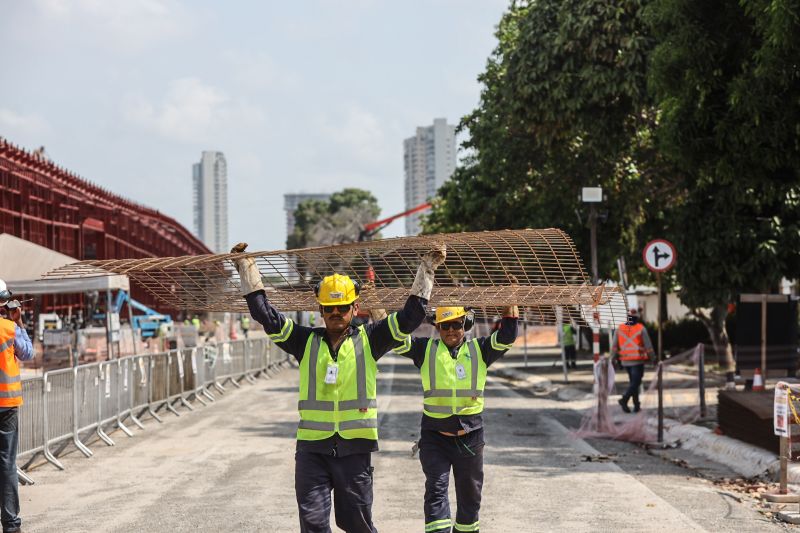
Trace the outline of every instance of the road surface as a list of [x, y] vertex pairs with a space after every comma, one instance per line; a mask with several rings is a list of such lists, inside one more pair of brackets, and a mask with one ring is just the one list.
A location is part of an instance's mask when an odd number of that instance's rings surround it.
[[[62, 531], [142, 532], [225, 531], [289, 532], [298, 530], [293, 480], [298, 370], [290, 367], [271, 378], [230, 391], [213, 404], [176, 417], [165, 413], [163, 425], [149, 419], [133, 438], [114, 432], [114, 448], [95, 441], [91, 460], [72, 452], [63, 456], [66, 472], [44, 464], [31, 471], [37, 485], [20, 488], [24, 531], [29, 532]], [[499, 379], [490, 378], [487, 388], [485, 479], [481, 525], [482, 532], [535, 531], [773, 531], [785, 528], [761, 516], [748, 502], [741, 502], [683, 468], [651, 456], [630, 444], [610, 443], [618, 462], [584, 461], [600, 452], [583, 440], [573, 438], [564, 424], [577, 419], [557, 401], [521, 396]], [[418, 431], [421, 405], [421, 387], [416, 369], [407, 361], [391, 354], [380, 361], [379, 392], [381, 451], [374, 455], [375, 477], [374, 514], [378, 530], [384, 533], [422, 532], [424, 520], [422, 506], [424, 479], [418, 460], [409, 453]]]

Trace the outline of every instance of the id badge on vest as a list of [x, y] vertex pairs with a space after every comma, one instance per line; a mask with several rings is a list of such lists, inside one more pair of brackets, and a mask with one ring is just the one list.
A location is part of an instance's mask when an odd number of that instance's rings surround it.
[[325, 378], [324, 382], [327, 384], [336, 384], [337, 380], [338, 372], [338, 365], [332, 364], [328, 364]]
[[466, 370], [463, 364], [459, 363], [458, 362], [455, 366], [456, 375], [457, 379], [462, 380], [466, 379], [467, 375]]

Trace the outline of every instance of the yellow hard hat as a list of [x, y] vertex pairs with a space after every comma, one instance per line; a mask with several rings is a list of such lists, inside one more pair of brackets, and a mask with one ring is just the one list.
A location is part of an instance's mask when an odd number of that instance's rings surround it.
[[325, 277], [317, 285], [315, 289], [316, 296], [320, 305], [346, 305], [355, 301], [358, 297], [360, 288], [359, 284], [346, 275], [335, 274]]
[[435, 324], [456, 319], [467, 315], [467, 310], [463, 307], [437, 307], [435, 314]]

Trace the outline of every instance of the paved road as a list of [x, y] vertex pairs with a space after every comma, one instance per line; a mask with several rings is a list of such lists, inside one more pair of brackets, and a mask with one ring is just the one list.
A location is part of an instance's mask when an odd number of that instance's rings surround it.
[[[293, 466], [297, 369], [287, 369], [271, 380], [262, 380], [225, 395], [219, 402], [177, 418], [168, 414], [164, 424], [146, 421], [147, 429], [130, 438], [115, 432], [116, 447], [94, 444], [95, 457], [87, 460], [75, 453], [64, 456], [65, 473], [46, 465], [33, 470], [36, 486], [20, 488], [25, 531], [103, 531], [126, 532], [157, 531], [242, 531], [289, 532], [298, 530], [293, 489]], [[637, 451], [636, 447], [620, 443], [594, 443], [613, 448], [620, 462], [583, 462], [582, 456], [599, 452], [584, 440], [573, 438], [562, 423], [575, 423], [575, 416], [556, 401], [523, 397], [493, 378], [487, 389], [487, 423], [486, 480], [481, 518], [482, 531], [771, 531], [783, 528], [761, 517], [751, 507], [715, 490], [714, 486], [683, 469]], [[416, 369], [407, 361], [388, 355], [380, 363], [381, 452], [375, 455], [375, 523], [382, 533], [421, 531], [423, 477], [418, 460], [410, 457], [411, 442], [415, 439], [420, 418], [421, 390]]]

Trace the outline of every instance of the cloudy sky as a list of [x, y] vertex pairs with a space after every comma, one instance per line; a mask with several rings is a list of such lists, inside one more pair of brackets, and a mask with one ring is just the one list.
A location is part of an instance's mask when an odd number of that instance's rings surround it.
[[[509, 0], [314, 0], [301, 1], [35, 0], [26, 1], [0, 0], [0, 49], [4, 52], [0, 91], [0, 136], [29, 149], [44, 145], [52, 160], [93, 182], [171, 215], [191, 229], [191, 166], [204, 150], [222, 150], [228, 161], [231, 242], [247, 240], [253, 249], [282, 249], [285, 242], [284, 192], [332, 192], [348, 186], [369, 189], [377, 196], [385, 216], [404, 210], [402, 140], [439, 116], [454, 123], [477, 104], [480, 89], [476, 79], [494, 45], [494, 29]], [[404, 226], [398, 221], [385, 234], [402, 235]]]

